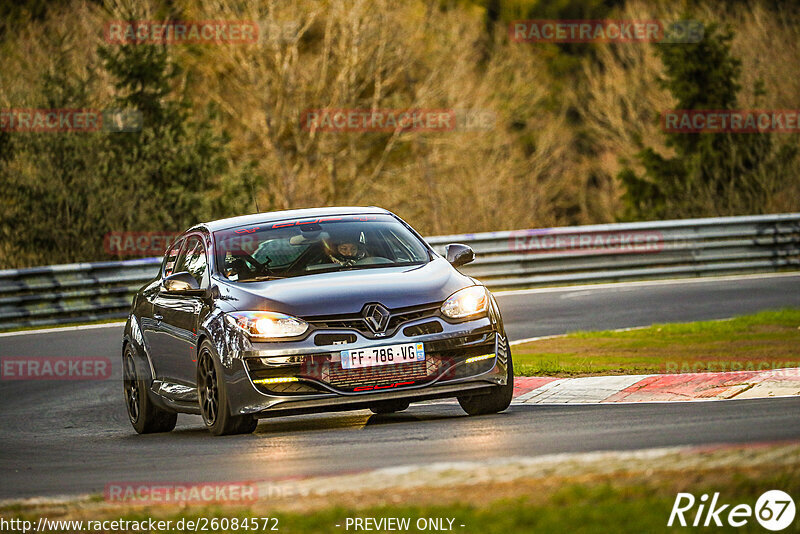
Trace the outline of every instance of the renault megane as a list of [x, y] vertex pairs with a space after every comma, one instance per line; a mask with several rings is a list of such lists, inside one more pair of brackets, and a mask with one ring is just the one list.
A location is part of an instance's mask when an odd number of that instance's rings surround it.
[[496, 301], [484, 285], [456, 270], [476, 257], [470, 246], [449, 244], [443, 259], [407, 224], [391, 212], [377, 208], [324, 208], [263, 213], [198, 224], [179, 236], [166, 253], [157, 276], [136, 293], [124, 332], [123, 347], [124, 392], [130, 421], [138, 433], [172, 431], [178, 413], [199, 414], [213, 435], [253, 432], [260, 417], [367, 408], [380, 414], [405, 410], [411, 402], [455, 396], [463, 409], [473, 415], [496, 413], [509, 407], [513, 388], [513, 367], [509, 344]]

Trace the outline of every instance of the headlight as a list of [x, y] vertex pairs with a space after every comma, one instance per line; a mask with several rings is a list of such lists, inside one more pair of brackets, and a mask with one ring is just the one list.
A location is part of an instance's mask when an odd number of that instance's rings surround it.
[[233, 312], [227, 314], [235, 321], [236, 325], [247, 333], [253, 340], [295, 337], [302, 335], [307, 331], [308, 325], [305, 321], [288, 315], [275, 312], [261, 311], [247, 311], [245, 312]]
[[444, 303], [441, 308], [442, 313], [447, 317], [454, 319], [459, 319], [481, 314], [484, 314], [488, 308], [488, 296], [487, 291], [484, 286], [472, 286], [458, 291], [449, 297]]

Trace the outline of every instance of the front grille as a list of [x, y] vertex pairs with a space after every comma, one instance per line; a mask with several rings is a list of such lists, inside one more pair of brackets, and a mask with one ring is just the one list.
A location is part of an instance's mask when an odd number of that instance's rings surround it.
[[443, 328], [440, 322], [433, 320], [435, 321], [429, 321], [421, 324], [409, 326], [403, 329], [403, 334], [408, 337], [438, 333], [442, 332]]
[[340, 318], [336, 319], [332, 318], [318, 319], [306, 319], [307, 322], [319, 329], [341, 329], [356, 330], [362, 333], [370, 334], [371, 332], [363, 318], [359, 316], [360, 317]]
[[411, 310], [406, 312], [396, 314], [392, 313], [387, 330], [392, 331], [404, 323], [424, 318], [430, 317], [438, 313], [439, 307], [438, 307], [415, 310]]
[[[316, 329], [341, 329], [357, 331], [366, 337], [373, 338], [374, 334], [360, 313], [329, 316], [305, 317], [304, 319]], [[432, 304], [423, 306], [390, 310], [390, 317], [385, 335], [392, 336], [402, 325], [411, 321], [437, 316], [439, 312], [439, 304]]]
[[354, 343], [357, 339], [355, 334], [343, 333], [319, 333], [314, 338], [315, 345], [319, 346], [338, 345], [350, 343]]

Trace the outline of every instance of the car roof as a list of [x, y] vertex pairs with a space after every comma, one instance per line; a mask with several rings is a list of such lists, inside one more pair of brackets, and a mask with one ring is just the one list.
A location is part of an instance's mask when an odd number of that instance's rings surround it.
[[255, 224], [274, 222], [284, 220], [298, 219], [327, 216], [342, 215], [381, 214], [392, 214], [387, 210], [373, 206], [371, 207], [332, 207], [299, 209], [268, 212], [246, 215], [212, 221], [197, 225], [191, 229], [204, 228], [211, 232]]

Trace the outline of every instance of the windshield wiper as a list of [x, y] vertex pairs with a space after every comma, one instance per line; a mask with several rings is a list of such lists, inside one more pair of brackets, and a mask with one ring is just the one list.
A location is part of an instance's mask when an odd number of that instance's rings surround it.
[[239, 282], [247, 282], [264, 281], [282, 279], [286, 278], [286, 277], [270, 275], [262, 275], [260, 276], [253, 277], [242, 279], [236, 280]]
[[303, 275], [326, 273], [372, 269], [379, 268], [401, 267], [407, 264], [395, 263], [388, 264], [378, 263], [380, 264], [342, 265], [338, 265], [323, 269], [316, 269], [304, 272]]

